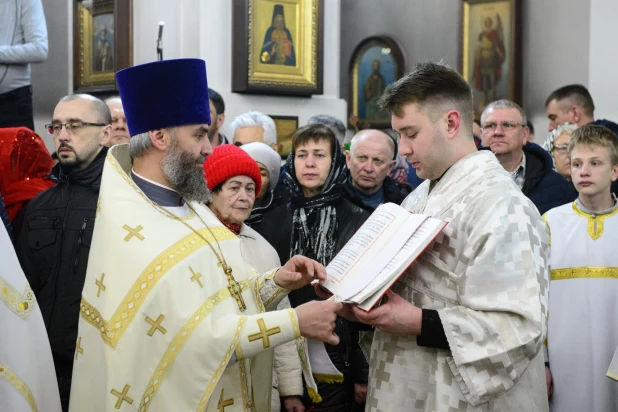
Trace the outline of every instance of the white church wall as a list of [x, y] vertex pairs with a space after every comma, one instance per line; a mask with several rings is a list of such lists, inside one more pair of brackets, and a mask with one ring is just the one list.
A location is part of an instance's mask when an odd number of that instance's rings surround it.
[[310, 98], [302, 97], [274, 96], [231, 93], [232, 71], [232, 2], [228, 0], [183, 0], [175, 3], [165, 0], [134, 0], [134, 15], [141, 17], [134, 22], [134, 55], [135, 65], [156, 60], [156, 39], [159, 21], [165, 21], [164, 36], [164, 59], [188, 57], [202, 58], [206, 61], [209, 86], [221, 94], [226, 104], [226, 120], [221, 133], [230, 137], [229, 125], [236, 115], [252, 110], [257, 110], [272, 115], [299, 116], [299, 125], [304, 125], [311, 116], [326, 113], [345, 120], [346, 112], [346, 101], [339, 98], [339, 88], [340, 0], [328, 0], [324, 2], [325, 23], [324, 36], [324, 50], [323, 95], [317, 95]]
[[618, 27], [613, 19], [618, 13], [618, 0], [591, 0], [590, 17], [589, 62], [589, 90], [593, 98], [596, 107], [595, 118], [605, 118], [618, 123], [618, 74], [618, 45], [616, 41], [618, 37]]

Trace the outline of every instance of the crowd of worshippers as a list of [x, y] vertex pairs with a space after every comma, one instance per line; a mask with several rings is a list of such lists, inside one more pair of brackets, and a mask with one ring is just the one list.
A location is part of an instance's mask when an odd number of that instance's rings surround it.
[[[618, 271], [614, 244], [618, 241], [618, 125], [608, 120], [595, 119], [593, 99], [583, 85], [567, 85], [552, 92], [545, 103], [549, 135], [542, 146], [534, 143], [534, 131], [522, 107], [510, 100], [490, 102], [473, 126], [478, 153], [494, 154], [507, 175], [537, 210], [525, 212], [543, 218], [549, 233], [549, 304], [548, 332], [545, 341], [545, 387], [554, 411], [609, 411], [618, 409], [618, 384], [605, 376], [618, 342], [616, 286]], [[211, 122], [206, 132], [210, 145], [203, 165], [204, 178], [212, 196], [203, 201], [225, 227], [241, 239], [243, 257], [260, 273], [280, 265], [296, 255], [306, 256], [326, 266], [379, 205], [388, 202], [400, 204], [418, 187], [424, 189], [423, 176], [431, 179], [430, 192], [447, 178], [450, 167], [440, 176], [433, 176], [427, 171], [449, 150], [428, 152], [412, 143], [419, 131], [393, 124], [394, 130], [357, 130], [347, 141], [344, 122], [326, 114], [313, 117], [293, 134], [291, 151], [284, 160], [278, 152], [276, 123], [267, 115], [253, 110], [231, 119], [228, 137], [220, 133], [226, 120], [224, 99], [214, 90], [208, 89]], [[0, 128], [0, 212], [22, 268], [40, 306], [51, 347], [63, 410], [68, 410], [82, 295], [93, 237], [103, 170], [109, 146], [129, 144], [132, 155], [144, 150], [139, 140], [132, 141], [120, 96], [102, 100], [84, 93], [61, 97], [45, 130], [54, 141], [55, 153], [50, 155], [42, 139], [27, 127]], [[373, 359], [360, 345], [364, 333], [349, 320], [338, 316], [335, 327], [340, 343], [325, 346], [331, 362], [343, 375], [342, 381], [318, 381], [317, 388], [322, 402], [316, 403], [303, 380], [301, 361], [293, 345], [281, 345], [275, 350], [271, 411], [314, 411], [407, 410], [393, 405], [390, 410], [367, 404], [370, 361], [377, 370], [385, 359]], [[141, 190], [163, 207], [177, 207], [184, 203], [181, 194], [171, 190], [147, 194], [154, 183], [139, 176]], [[160, 164], [172, 174], [195, 167], [193, 159], [183, 157], [179, 147], [172, 146]], [[440, 330], [425, 338], [427, 351], [450, 350], [459, 342], [437, 321]], [[322, 298], [308, 285], [288, 294], [291, 308]], [[436, 310], [423, 311], [423, 333], [435, 324]], [[516, 383], [519, 365], [506, 374], [514, 379], [494, 382], [508, 390]], [[516, 358], [527, 356], [509, 347], [500, 347], [494, 355]], [[444, 189], [446, 207], [462, 200], [447, 198], [465, 178]], [[504, 260], [505, 269], [519, 271], [520, 255]], [[432, 286], [417, 284], [405, 293], [420, 293]], [[438, 368], [454, 368], [447, 352]], [[509, 211], [514, 214], [530, 206], [520, 202]], [[492, 399], [481, 395], [479, 399], [466, 398], [472, 405]], [[517, 223], [504, 221], [517, 236]], [[469, 303], [472, 308], [483, 310], [484, 302]], [[473, 374], [465, 372], [456, 379], [469, 380]], [[404, 383], [414, 393], [414, 378]], [[394, 117], [405, 118], [394, 105]], [[500, 208], [487, 200], [486, 209]], [[511, 242], [507, 233], [499, 242]], [[127, 236], [141, 236], [135, 229]], [[465, 304], [454, 299], [448, 305]], [[493, 183], [507, 187], [502, 179]], [[572, 279], [587, 281], [571, 285]], [[541, 253], [541, 240], [534, 251]], [[472, 219], [486, 219], [482, 213]], [[512, 332], [495, 330], [496, 334]]]

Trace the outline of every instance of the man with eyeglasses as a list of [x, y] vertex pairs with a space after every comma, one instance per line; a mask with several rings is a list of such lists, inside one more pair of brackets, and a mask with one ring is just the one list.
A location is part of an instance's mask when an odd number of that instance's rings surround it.
[[50, 342], [60, 393], [63, 412], [68, 410], [73, 362], [75, 355], [81, 295], [85, 277], [96, 213], [102, 172], [107, 149], [106, 145], [110, 139], [112, 118], [108, 106], [102, 101], [89, 95], [77, 94], [63, 97], [55, 108], [51, 124], [46, 125], [47, 130], [53, 137], [59, 163], [52, 170], [50, 178], [57, 181], [56, 185], [36, 196], [28, 206], [17, 247], [18, 258], [40, 306]]
[[499, 100], [489, 104], [481, 115], [482, 142], [484, 147], [488, 147], [496, 156], [506, 171], [510, 173], [513, 179], [522, 191], [535, 205], [541, 214], [552, 208], [571, 202], [576, 198], [577, 194], [569, 183], [553, 169], [553, 163], [549, 154], [539, 146], [529, 141], [529, 132], [526, 115], [522, 108], [514, 102], [507, 100]]

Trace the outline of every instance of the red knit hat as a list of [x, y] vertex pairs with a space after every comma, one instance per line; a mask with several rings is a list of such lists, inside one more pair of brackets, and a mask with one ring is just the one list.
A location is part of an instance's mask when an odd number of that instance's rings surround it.
[[213, 154], [207, 157], [207, 159], [204, 163], [205, 178], [209, 189], [211, 190], [223, 183], [228, 179], [232, 177], [242, 175], [250, 177], [255, 183], [256, 187], [256, 197], [260, 192], [262, 183], [260, 171], [256, 162], [241, 148], [231, 144], [225, 144], [213, 148]]

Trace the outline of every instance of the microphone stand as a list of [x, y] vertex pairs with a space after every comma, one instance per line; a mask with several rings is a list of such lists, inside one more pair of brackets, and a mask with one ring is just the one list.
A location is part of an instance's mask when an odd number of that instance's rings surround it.
[[162, 61], [163, 59], [163, 42], [162, 38], [163, 32], [164, 22], [159, 22], [159, 27], [157, 43], [157, 55], [158, 61]]

